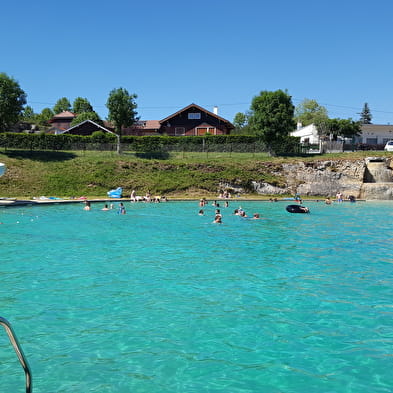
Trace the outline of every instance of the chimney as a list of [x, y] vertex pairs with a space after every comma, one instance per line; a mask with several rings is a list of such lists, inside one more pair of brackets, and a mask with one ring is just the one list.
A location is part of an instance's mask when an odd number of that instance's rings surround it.
[[218, 106], [214, 106], [213, 109], [213, 113], [216, 115], [218, 115]]
[[302, 127], [302, 123], [301, 122], [297, 122], [297, 130], [300, 130]]

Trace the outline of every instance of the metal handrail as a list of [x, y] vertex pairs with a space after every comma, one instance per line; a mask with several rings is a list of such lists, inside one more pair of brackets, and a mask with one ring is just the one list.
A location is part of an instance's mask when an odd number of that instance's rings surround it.
[[4, 328], [8, 336], [18, 358], [23, 368], [25, 373], [26, 383], [26, 393], [32, 393], [32, 376], [30, 368], [20, 345], [10, 323], [4, 318], [0, 316], [0, 323]]

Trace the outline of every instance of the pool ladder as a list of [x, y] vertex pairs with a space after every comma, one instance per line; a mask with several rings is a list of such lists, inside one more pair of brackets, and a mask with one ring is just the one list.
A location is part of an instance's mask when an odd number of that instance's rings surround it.
[[26, 381], [26, 393], [32, 393], [32, 377], [31, 373], [30, 368], [21, 347], [14, 332], [10, 323], [4, 318], [0, 316], [0, 325], [3, 326], [15, 351], [20, 363], [24, 369]]

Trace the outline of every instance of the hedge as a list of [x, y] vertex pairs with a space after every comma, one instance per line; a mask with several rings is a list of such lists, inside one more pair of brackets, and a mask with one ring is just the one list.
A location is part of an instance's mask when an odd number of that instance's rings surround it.
[[[237, 135], [208, 135], [204, 136], [186, 136], [182, 137], [162, 136], [121, 136], [122, 150], [126, 150], [138, 152], [181, 151], [245, 151], [249, 152], [256, 151], [267, 151], [266, 147], [259, 137], [255, 136]], [[67, 134], [56, 135], [50, 134], [3, 133], [0, 133], [0, 147], [7, 148], [34, 150], [116, 150], [116, 135], [98, 131], [89, 136], [83, 136]], [[299, 138], [289, 137], [282, 139], [278, 144], [274, 144], [270, 147], [278, 154], [287, 153], [297, 153], [299, 150]]]

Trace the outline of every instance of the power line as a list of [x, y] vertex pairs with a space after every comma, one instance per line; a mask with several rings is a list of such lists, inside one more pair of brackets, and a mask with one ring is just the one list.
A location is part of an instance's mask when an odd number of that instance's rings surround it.
[[[157, 110], [164, 109], [176, 109], [180, 108], [184, 106], [184, 105], [159, 106], [141, 106], [143, 107], [138, 106], [138, 109], [142, 110], [146, 110], [157, 109]], [[206, 104], [202, 104], [202, 106], [210, 107], [217, 106], [221, 107], [224, 106], [233, 106], [250, 105], [250, 102], [239, 102], [235, 103], [224, 103]], [[330, 107], [347, 109], [359, 111], [359, 107], [348, 106], [344, 105], [339, 105], [327, 103], [320, 103], [318, 104], [326, 107]], [[50, 105], [53, 106], [57, 104], [55, 103], [47, 102], [29, 101], [30, 104]], [[371, 109], [371, 112], [383, 113], [388, 114], [393, 114], [393, 111], [387, 111], [375, 109]], [[103, 105], [92, 105], [93, 107], [98, 108], [107, 108]], [[302, 102], [304, 99], [299, 99], [292, 97], [292, 100], [298, 102]]]

